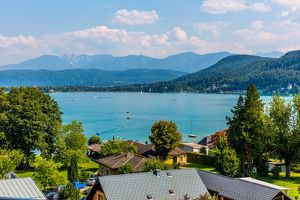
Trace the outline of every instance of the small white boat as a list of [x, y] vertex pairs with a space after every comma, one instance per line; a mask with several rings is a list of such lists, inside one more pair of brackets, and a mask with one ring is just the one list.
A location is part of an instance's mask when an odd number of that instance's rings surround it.
[[188, 134], [188, 137], [193, 138], [197, 138], [197, 135], [192, 134]]

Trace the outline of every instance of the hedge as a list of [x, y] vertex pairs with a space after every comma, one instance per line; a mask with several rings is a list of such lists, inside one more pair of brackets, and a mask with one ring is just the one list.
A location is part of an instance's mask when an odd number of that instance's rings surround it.
[[208, 165], [215, 166], [216, 158], [217, 157], [209, 155], [198, 153], [192, 152], [188, 152], [187, 155], [187, 162], [192, 163], [199, 163]]

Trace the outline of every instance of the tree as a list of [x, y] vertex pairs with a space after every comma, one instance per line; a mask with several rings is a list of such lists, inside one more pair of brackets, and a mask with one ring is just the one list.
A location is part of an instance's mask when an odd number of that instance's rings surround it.
[[101, 140], [100, 137], [96, 136], [98, 135], [95, 135], [91, 136], [88, 140], [88, 145], [95, 144], [101, 144]]
[[284, 159], [286, 167], [286, 177], [290, 177], [290, 169], [292, 162], [296, 161], [300, 154], [300, 131], [299, 126], [300, 106], [300, 94], [295, 96], [293, 100], [293, 105], [290, 103], [288, 103], [282, 98], [278, 95], [274, 96], [269, 110], [269, 114], [272, 121], [272, 129], [274, 133], [274, 152], [273, 152], [276, 157], [280, 159]]
[[174, 122], [164, 121], [158, 121], [153, 124], [151, 131], [151, 135], [149, 136], [150, 140], [154, 145], [154, 147], [158, 155], [164, 160], [167, 158], [169, 153], [177, 147], [182, 139], [182, 137], [181, 133], [177, 130], [177, 126]]
[[51, 187], [55, 187], [65, 182], [64, 178], [60, 175], [58, 169], [59, 169], [61, 165], [58, 163], [56, 163], [52, 160], [47, 160], [39, 156], [40, 157], [36, 157], [35, 162], [33, 165], [34, 169], [35, 167], [35, 172], [33, 175], [34, 180], [39, 184], [39, 186], [43, 187], [44, 191], [47, 187], [53, 188]]
[[152, 171], [157, 169], [162, 170], [166, 170], [171, 168], [171, 167], [167, 165], [162, 161], [158, 159], [152, 158], [154, 159], [150, 159], [145, 162], [145, 167], [144, 165], [143, 171], [147, 172]]
[[73, 183], [68, 183], [65, 188], [62, 189], [59, 194], [60, 199], [65, 200], [78, 200], [80, 197], [80, 191], [75, 188], [72, 184]]
[[78, 161], [76, 157], [71, 157], [70, 165], [68, 167], [68, 180], [72, 182], [72, 181], [77, 180], [78, 180], [78, 173], [79, 175], [78, 166]]
[[217, 140], [216, 145], [216, 170], [221, 174], [227, 176], [235, 177], [238, 175], [240, 166], [240, 162], [235, 151], [229, 147], [226, 141], [223, 137], [221, 137]]
[[48, 95], [36, 88], [29, 88], [21, 87], [19, 88], [12, 88], [8, 94], [5, 94], [3, 90], [0, 91], [0, 100], [4, 100], [0, 104], [0, 117], [1, 121], [0, 128], [1, 137], [6, 139], [3, 145], [7, 148], [12, 149], [19, 149], [24, 153], [27, 167], [29, 163], [29, 158], [32, 154], [32, 151], [37, 150], [41, 151], [42, 155], [50, 157], [55, 150], [56, 139], [61, 125], [61, 113], [57, 103]]
[[78, 178], [78, 163], [87, 159], [86, 154], [86, 143], [87, 141], [83, 133], [83, 129], [82, 124], [75, 121], [72, 121], [71, 123], [62, 127], [61, 134], [60, 138], [58, 142], [58, 146], [56, 154], [56, 160], [57, 160], [63, 163], [68, 169], [68, 178], [72, 181]]
[[130, 152], [133, 153], [137, 153], [137, 148], [134, 144], [130, 143], [127, 141], [123, 141], [117, 138], [115, 139], [109, 140], [105, 143], [103, 145], [101, 148], [101, 152], [102, 156], [118, 155], [118, 154]]
[[4, 178], [5, 175], [10, 172], [14, 171], [16, 168], [21, 162], [23, 158], [23, 153], [18, 150], [14, 150], [0, 149], [0, 179]]
[[272, 138], [269, 134], [268, 128], [270, 127], [269, 119], [264, 112], [264, 106], [261, 100], [258, 92], [255, 85], [250, 85], [247, 90], [245, 98], [240, 96], [236, 106], [232, 109], [233, 117], [227, 117], [227, 122], [229, 126], [228, 133], [228, 141], [231, 147], [235, 149], [238, 154], [241, 161], [244, 176], [248, 176], [249, 173], [252, 169], [253, 162], [257, 165], [262, 165], [260, 162], [265, 159], [267, 153], [270, 146], [272, 142], [271, 140]]
[[119, 174], [128, 174], [133, 172], [133, 166], [130, 164], [125, 164], [119, 168], [118, 173]]

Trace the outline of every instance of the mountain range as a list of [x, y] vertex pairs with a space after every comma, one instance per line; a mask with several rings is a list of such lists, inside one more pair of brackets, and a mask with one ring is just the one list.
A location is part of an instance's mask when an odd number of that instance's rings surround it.
[[40, 70], [42, 69], [49, 70], [82, 69], [97, 69], [109, 71], [116, 71], [132, 69], [159, 69], [179, 71], [190, 73], [195, 72], [208, 67], [214, 64], [221, 59], [232, 54], [228, 52], [222, 52], [205, 54], [201, 55], [190, 52], [186, 52], [179, 54], [170, 56], [161, 59], [149, 57], [141, 55], [131, 55], [119, 57], [114, 56], [110, 55], [95, 55], [91, 56], [85, 55], [69, 55], [59, 56], [49, 55], [45, 55], [22, 62], [17, 64], [13, 64], [5, 65], [0, 66], [0, 70]]
[[115, 86], [146, 83], [151, 83], [164, 80], [171, 80], [187, 74], [185, 73], [171, 70], [149, 69], [133, 69], [122, 71], [107, 71], [96, 69], [70, 69], [68, 70], [51, 71], [49, 70], [10, 70], [0, 71], [0, 85], [8, 87], [13, 86], [110, 86], [108, 87]]
[[270, 58], [248, 55], [232, 55], [222, 59], [210, 67], [188, 75], [183, 76], [174, 80], [148, 84], [135, 85], [112, 88], [109, 90], [134, 91], [168, 92], [178, 92], [182, 91], [191, 92], [205, 92], [209, 93], [232, 92], [239, 92], [246, 89], [251, 84], [256, 84], [259, 89], [266, 92], [271, 92], [275, 91], [282, 92], [300, 92], [300, 50], [298, 51], [292, 51], [285, 54], [279, 58]]

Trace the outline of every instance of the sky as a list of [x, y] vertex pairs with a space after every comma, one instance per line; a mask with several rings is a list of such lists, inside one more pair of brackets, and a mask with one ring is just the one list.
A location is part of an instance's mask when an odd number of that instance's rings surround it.
[[47, 54], [55, 55], [74, 54], [84, 54], [88, 55], [101, 54], [109, 54], [117, 56], [132, 55], [145, 55], [159, 58], [183, 52], [191, 51], [200, 54], [223, 51], [252, 54], [262, 52], [280, 51], [285, 52], [292, 50], [300, 49], [300, 0], [184, 0], [127, 0], [25, 0], [0, 0], [0, 64], [17, 63], [35, 57]]

